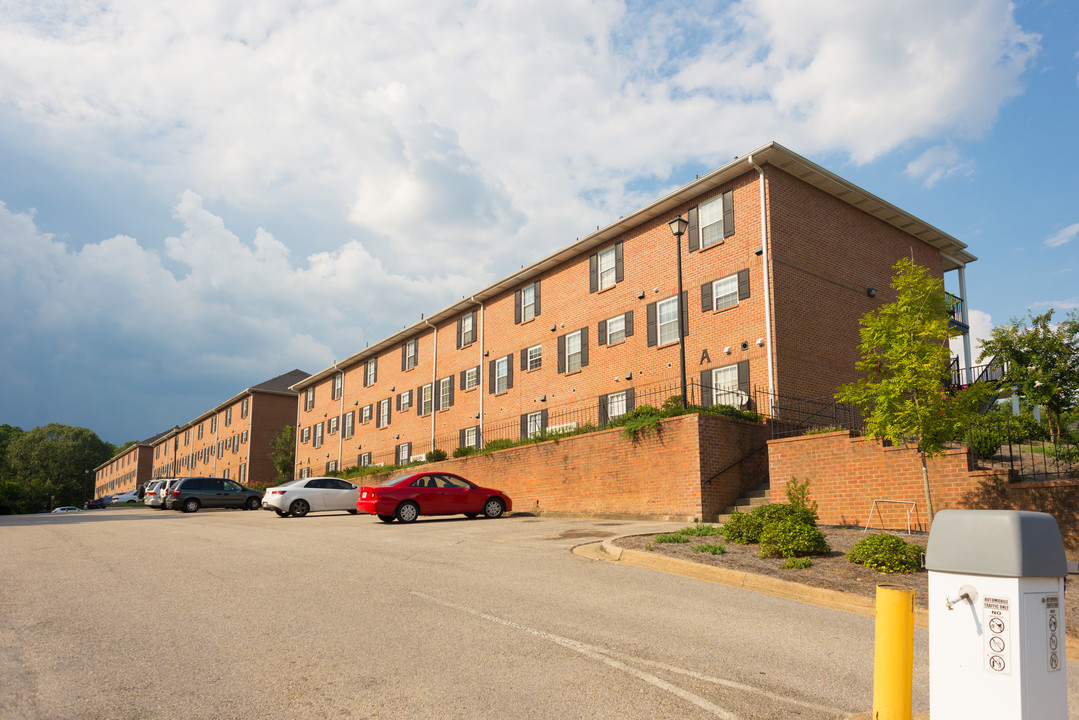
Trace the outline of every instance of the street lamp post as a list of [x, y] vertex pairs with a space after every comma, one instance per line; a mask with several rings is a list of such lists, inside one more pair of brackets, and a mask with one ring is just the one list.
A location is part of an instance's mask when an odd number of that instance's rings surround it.
[[680, 215], [669, 223], [670, 228], [676, 239], [677, 272], [678, 332], [680, 355], [681, 403], [683, 411], [687, 406], [687, 391], [684, 324], [686, 319], [683, 295], [684, 297], [682, 275], [681, 252], [681, 238], [685, 233], [688, 227], [689, 222]]

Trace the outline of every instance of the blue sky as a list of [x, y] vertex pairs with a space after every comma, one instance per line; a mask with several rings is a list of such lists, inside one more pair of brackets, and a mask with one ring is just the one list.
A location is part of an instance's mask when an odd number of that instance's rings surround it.
[[218, 1], [4, 0], [0, 4], [0, 421], [28, 428], [49, 422], [88, 426], [113, 443], [145, 438], [191, 418], [248, 387], [295, 368], [316, 372], [430, 313], [772, 139], [966, 242], [979, 260], [966, 271], [975, 334], [1027, 312], [1079, 308], [1079, 5], [1072, 2], [961, 1], [660, 3], [359, 0], [271, 0], [230, 8]]

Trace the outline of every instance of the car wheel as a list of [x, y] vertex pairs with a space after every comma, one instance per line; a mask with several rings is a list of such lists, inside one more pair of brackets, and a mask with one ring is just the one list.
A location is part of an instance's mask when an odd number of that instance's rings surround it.
[[415, 502], [409, 501], [405, 501], [398, 506], [395, 514], [397, 519], [403, 523], [410, 523], [415, 521], [419, 515], [419, 507]]
[[504, 504], [499, 498], [491, 498], [485, 503], [483, 513], [486, 517], [492, 519], [500, 517], [504, 511]]
[[255, 496], [251, 496], [247, 501], [246, 507], [250, 510], [256, 510], [260, 509], [261, 505], [261, 498]]
[[383, 515], [381, 514], [377, 516], [382, 522], [387, 523], [392, 523], [396, 517], [393, 515]]
[[276, 514], [280, 517], [287, 517], [289, 513], [281, 510], [279, 509], [275, 509]]
[[195, 498], [187, 498], [182, 504], [182, 511], [186, 513], [194, 513], [198, 511], [200, 507], [199, 501]]
[[290, 505], [290, 513], [295, 517], [304, 517], [309, 512], [310, 508], [309, 503], [302, 499], [297, 499]]
[[473, 519], [477, 517], [479, 513], [464, 513], [465, 517], [469, 519]]

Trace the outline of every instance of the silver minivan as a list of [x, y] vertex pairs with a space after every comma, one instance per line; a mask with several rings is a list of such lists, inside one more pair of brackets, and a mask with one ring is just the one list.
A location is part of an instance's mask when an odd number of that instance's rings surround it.
[[144, 505], [158, 509], [163, 509], [163, 495], [159, 490], [163, 484], [164, 480], [153, 480], [147, 483], [144, 496]]
[[177, 483], [184, 478], [163, 478], [156, 492], [162, 498], [162, 503], [159, 509], [172, 509], [171, 497], [172, 491]]

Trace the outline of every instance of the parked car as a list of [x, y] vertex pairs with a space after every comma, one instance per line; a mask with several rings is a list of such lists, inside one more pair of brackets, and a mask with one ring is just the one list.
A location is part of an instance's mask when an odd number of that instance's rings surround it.
[[172, 491], [181, 478], [164, 478], [156, 491], [161, 498], [161, 509], [171, 509]]
[[102, 497], [96, 498], [84, 504], [84, 509], [88, 510], [93, 509], [102, 509], [106, 508], [112, 496], [104, 496]]
[[420, 472], [395, 477], [375, 487], [361, 486], [357, 509], [361, 512], [377, 515], [381, 521], [389, 523], [396, 519], [404, 523], [414, 522], [419, 515], [436, 515], [463, 514], [470, 519], [482, 514], [488, 518], [497, 518], [512, 509], [511, 499], [499, 490], [481, 487], [457, 475], [441, 472]]
[[81, 510], [75, 507], [69, 506], [62, 506], [54, 509], [50, 512], [53, 514], [74, 513], [81, 512]]
[[140, 502], [137, 489], [111, 497], [110, 504], [112, 505], [129, 504], [135, 504]]
[[258, 510], [262, 503], [262, 493], [245, 487], [233, 481], [221, 478], [194, 477], [178, 480], [170, 494], [170, 507], [188, 513], [196, 512], [201, 508], [239, 508], [245, 510]]
[[352, 514], [357, 514], [357, 502], [359, 498], [359, 486], [345, 480], [331, 477], [316, 477], [299, 479], [268, 489], [262, 499], [262, 509], [275, 511], [281, 518], [290, 514], [295, 517], [304, 517], [308, 512], [331, 511], [347, 511]]
[[163, 509], [162, 504], [162, 496], [157, 489], [163, 485], [163, 480], [152, 480], [146, 484], [143, 501], [146, 506], [158, 509]]

